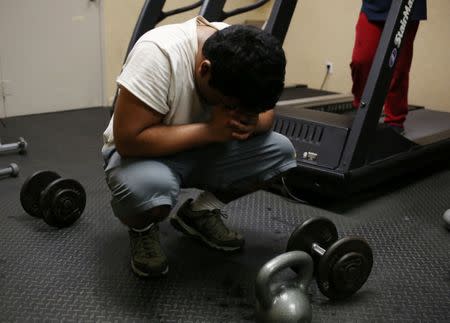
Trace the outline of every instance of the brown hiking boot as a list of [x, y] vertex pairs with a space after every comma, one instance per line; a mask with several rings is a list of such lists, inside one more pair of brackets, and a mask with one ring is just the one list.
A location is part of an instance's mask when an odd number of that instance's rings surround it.
[[145, 277], [154, 277], [164, 275], [168, 272], [168, 264], [167, 259], [161, 248], [159, 237], [159, 226], [155, 224], [145, 232], [137, 232], [130, 229], [129, 232], [131, 252], [131, 265], [132, 269], [138, 276]]
[[218, 209], [210, 210], [192, 211], [191, 207], [192, 199], [189, 199], [182, 205], [176, 214], [171, 217], [170, 222], [176, 229], [192, 237], [200, 239], [209, 246], [216, 249], [227, 251], [233, 251], [241, 249], [245, 242], [244, 238], [238, 233], [227, 228], [222, 219], [223, 218], [227, 218], [227, 215]]

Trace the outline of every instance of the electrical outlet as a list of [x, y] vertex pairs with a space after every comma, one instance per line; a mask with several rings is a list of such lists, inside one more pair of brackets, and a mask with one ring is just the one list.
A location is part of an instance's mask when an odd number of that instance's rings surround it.
[[333, 72], [333, 63], [330, 61], [326, 61], [325, 64], [326, 69], [327, 73], [328, 74], [332, 74]]

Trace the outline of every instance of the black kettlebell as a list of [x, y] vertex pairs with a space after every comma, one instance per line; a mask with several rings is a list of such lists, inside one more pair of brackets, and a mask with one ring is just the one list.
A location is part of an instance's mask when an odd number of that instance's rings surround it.
[[444, 224], [445, 222], [445, 226], [450, 232], [450, 209], [449, 209], [445, 211], [443, 216]]
[[[306, 292], [313, 275], [313, 261], [310, 255], [302, 251], [291, 251], [282, 254], [274, 258], [265, 264], [260, 270], [256, 278], [256, 282], [255, 291], [257, 300], [256, 305], [256, 322], [275, 322], [279, 323], [288, 322], [311, 322], [312, 316], [311, 306]], [[300, 269], [295, 278], [281, 283], [271, 284], [270, 282], [273, 277], [282, 270], [294, 266]]]

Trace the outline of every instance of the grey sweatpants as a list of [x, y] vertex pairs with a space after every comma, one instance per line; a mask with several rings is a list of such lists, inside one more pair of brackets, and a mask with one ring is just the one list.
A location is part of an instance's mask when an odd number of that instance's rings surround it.
[[180, 188], [195, 188], [212, 192], [217, 191], [223, 191], [265, 181], [296, 166], [295, 149], [289, 140], [281, 134], [274, 132], [269, 132], [251, 138], [245, 141], [233, 141], [221, 144], [214, 144], [159, 158], [122, 158], [113, 147], [102, 151], [105, 162], [106, 181], [112, 193], [112, 199], [111, 204], [115, 215], [121, 218], [131, 214], [139, 214], [157, 206], [166, 205], [175, 206]]

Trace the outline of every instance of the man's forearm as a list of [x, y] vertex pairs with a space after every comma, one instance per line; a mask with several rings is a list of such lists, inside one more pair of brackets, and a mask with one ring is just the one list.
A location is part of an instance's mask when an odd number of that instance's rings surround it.
[[[135, 135], [123, 136], [115, 136], [115, 142], [118, 152], [124, 157], [158, 157], [172, 154], [215, 142], [223, 141], [223, 134], [215, 132], [207, 123], [193, 123], [195, 124], [175, 125], [156, 125], [144, 129]], [[271, 130], [274, 117], [273, 109], [260, 114], [254, 132], [259, 133], [265, 132]]]
[[257, 124], [256, 123], [255, 133], [261, 133], [269, 131], [272, 128], [275, 116], [274, 110], [268, 110], [268, 111], [261, 113], [259, 116]]
[[164, 125], [157, 125], [143, 130], [135, 136], [127, 139], [119, 139], [115, 140], [118, 151], [123, 157], [158, 157], [172, 154], [210, 143], [214, 140], [206, 123], [196, 123], [195, 124], [177, 125], [170, 126]]

